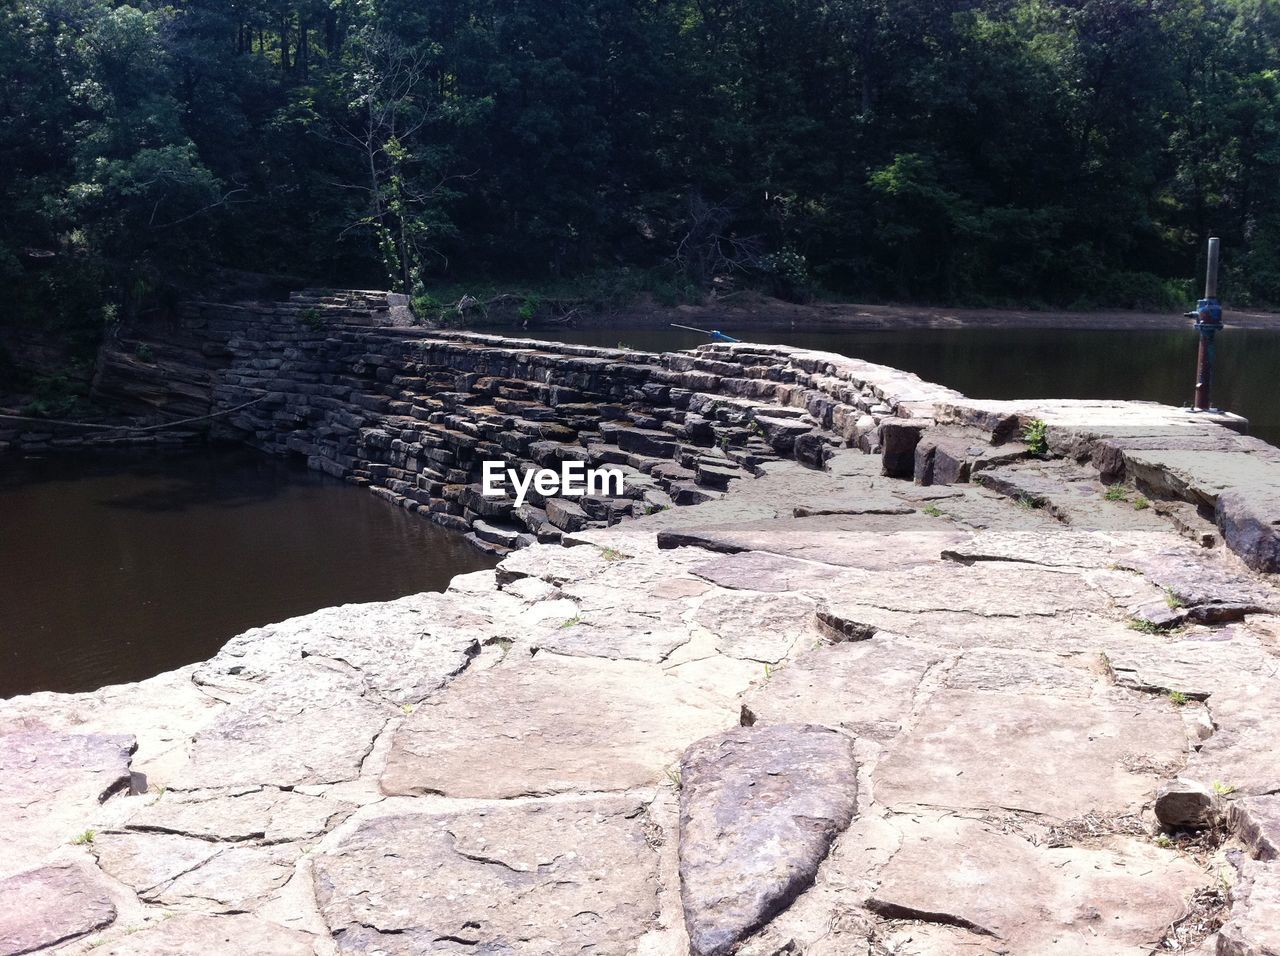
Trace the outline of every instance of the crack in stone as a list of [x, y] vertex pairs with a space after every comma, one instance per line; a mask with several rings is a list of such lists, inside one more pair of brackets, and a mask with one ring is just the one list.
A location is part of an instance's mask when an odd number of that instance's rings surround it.
[[917, 920], [962, 928], [978, 935], [998, 939], [1004, 938], [992, 930], [955, 914], [934, 912], [879, 900], [873, 899], [867, 901], [868, 909], [887, 919]]

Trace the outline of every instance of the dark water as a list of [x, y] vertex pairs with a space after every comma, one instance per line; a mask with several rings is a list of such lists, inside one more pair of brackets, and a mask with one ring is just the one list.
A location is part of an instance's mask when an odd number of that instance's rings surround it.
[[[741, 332], [740, 337], [750, 341], [784, 344], [835, 352], [915, 372], [924, 379], [950, 386], [973, 398], [1086, 398], [1148, 400], [1183, 406], [1191, 404], [1198, 337], [1193, 330], [1091, 330], [970, 328], [954, 329], [855, 330], [839, 332]], [[1213, 403], [1251, 419], [1251, 434], [1280, 445], [1280, 330], [1229, 329], [1219, 334]], [[705, 336], [673, 329], [623, 329], [562, 329], [539, 337], [612, 347], [622, 344], [638, 349], [663, 350], [694, 347], [707, 341]]]
[[496, 563], [457, 536], [359, 489], [245, 449], [221, 449], [167, 454], [121, 453], [105, 456], [0, 457], [0, 697], [37, 690], [79, 691], [142, 678], [206, 658], [239, 631], [331, 605], [390, 599], [425, 590], [442, 590], [454, 574], [490, 567]]

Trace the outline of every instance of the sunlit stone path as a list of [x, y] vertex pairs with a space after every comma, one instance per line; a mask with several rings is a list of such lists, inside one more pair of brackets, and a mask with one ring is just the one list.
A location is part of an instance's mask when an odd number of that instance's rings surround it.
[[212, 660], [141, 683], [75, 696], [40, 694], [0, 703], [0, 954], [54, 948], [99, 953], [829, 954], [1273, 954], [1280, 950], [1280, 761], [1280, 590], [1221, 543], [1221, 529], [1178, 495], [1155, 501], [1151, 475], [1098, 467], [1097, 435], [1051, 406], [1025, 412], [1049, 422], [1051, 454], [1037, 455], [991, 425], [1009, 410], [973, 407], [946, 428], [919, 429], [905, 452], [887, 423], [871, 449], [826, 447], [821, 469], [784, 459], [762, 463], [720, 497], [513, 551], [496, 570], [457, 577], [448, 592], [326, 610], [238, 635]]

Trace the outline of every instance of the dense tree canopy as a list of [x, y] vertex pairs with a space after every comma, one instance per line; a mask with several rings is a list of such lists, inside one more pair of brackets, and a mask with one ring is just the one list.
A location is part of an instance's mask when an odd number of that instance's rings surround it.
[[843, 295], [958, 302], [1160, 304], [1183, 295], [1203, 236], [1221, 234], [1231, 268], [1224, 287], [1236, 303], [1280, 303], [1280, 10], [1274, 0], [172, 0], [5, 0], [0, 15], [0, 261], [13, 315], [112, 318], [167, 284], [215, 265], [417, 290], [482, 275], [531, 282], [623, 269], [697, 287], [726, 274], [798, 295], [812, 285]]

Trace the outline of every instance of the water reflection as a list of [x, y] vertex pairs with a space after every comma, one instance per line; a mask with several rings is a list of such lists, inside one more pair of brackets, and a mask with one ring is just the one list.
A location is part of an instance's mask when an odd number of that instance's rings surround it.
[[0, 697], [35, 690], [83, 690], [144, 677], [207, 657], [241, 630], [334, 604], [389, 599], [420, 591], [443, 589], [454, 574], [493, 566], [493, 561], [456, 536], [358, 489], [243, 448], [162, 454], [126, 452], [103, 456], [0, 457]]

